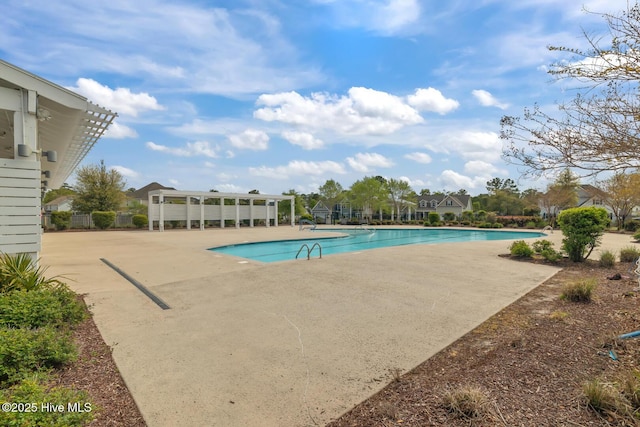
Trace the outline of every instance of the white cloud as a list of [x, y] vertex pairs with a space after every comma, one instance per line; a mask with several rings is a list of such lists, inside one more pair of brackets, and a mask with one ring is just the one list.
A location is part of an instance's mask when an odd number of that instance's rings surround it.
[[407, 182], [411, 187], [415, 189], [426, 185], [428, 184], [424, 181], [420, 179], [412, 179], [408, 177], [404, 176], [399, 176], [398, 180]]
[[224, 183], [226, 184], [222, 184], [216, 185], [213, 187], [220, 192], [227, 193], [245, 193], [247, 192], [244, 188], [234, 184]]
[[103, 136], [104, 138], [117, 139], [134, 138], [138, 137], [138, 133], [132, 128], [121, 124], [117, 121], [113, 121]]
[[170, 179], [168, 180], [169, 184], [170, 184], [175, 187], [178, 187], [180, 183], [178, 180], [174, 179]]
[[338, 1], [330, 0], [312, 0], [316, 3], [328, 6], [334, 13], [334, 20], [339, 26], [354, 27], [359, 27], [386, 35], [391, 35], [408, 31], [419, 18], [421, 13], [421, 9], [418, 0], [342, 0]]
[[316, 129], [324, 129], [347, 135], [383, 135], [391, 133], [405, 126], [422, 123], [423, 119], [415, 109], [404, 103], [401, 98], [381, 91], [360, 87], [352, 87], [346, 96], [340, 96], [323, 93], [312, 93], [310, 97], [304, 97], [296, 92], [291, 92], [261, 95], [255, 103], [263, 107], [254, 111], [254, 118], [266, 121], [276, 121]]
[[248, 129], [239, 134], [231, 135], [228, 137], [231, 143], [234, 147], [239, 149], [260, 150], [266, 150], [268, 147], [269, 136], [263, 131], [251, 129]]
[[123, 116], [137, 117], [139, 113], [151, 110], [159, 111], [165, 109], [157, 101], [155, 97], [151, 96], [147, 93], [132, 93], [130, 89], [126, 88], [118, 88], [114, 90], [91, 79], [81, 78], [76, 81], [77, 86], [69, 89], [84, 96], [94, 103], [107, 108]]
[[446, 190], [455, 191], [462, 188], [470, 191], [484, 187], [486, 183], [486, 177], [472, 177], [466, 176], [452, 170], [445, 170], [440, 174], [439, 180]]
[[413, 161], [424, 164], [428, 164], [432, 162], [432, 158], [426, 153], [418, 152], [415, 152], [407, 154], [404, 157]]
[[353, 170], [363, 173], [367, 173], [376, 168], [388, 168], [393, 166], [394, 164], [391, 160], [377, 153], [358, 153], [353, 157], [347, 157], [346, 161]]
[[487, 162], [480, 160], [473, 160], [465, 163], [464, 167], [464, 171], [469, 174], [474, 175], [481, 175], [487, 177], [493, 176], [498, 174], [501, 175], [506, 175], [509, 173], [505, 170], [502, 170], [491, 164]]
[[322, 175], [329, 173], [342, 174], [346, 173], [342, 164], [332, 161], [306, 161], [294, 160], [289, 162], [286, 166], [268, 167], [267, 166], [253, 167], [249, 168], [250, 175], [265, 177], [275, 179], [286, 179], [291, 176]]
[[510, 106], [508, 104], [499, 102], [490, 92], [483, 90], [473, 90], [472, 95], [479, 101], [482, 106], [491, 106], [499, 108], [504, 110]]
[[322, 148], [324, 146], [324, 142], [322, 140], [315, 138], [311, 133], [303, 132], [286, 131], [282, 133], [282, 137], [284, 138], [292, 144], [300, 146], [306, 150], [310, 150]]
[[186, 157], [203, 156], [211, 158], [217, 157], [215, 150], [211, 147], [209, 142], [203, 141], [192, 142], [188, 143], [183, 147], [171, 147], [154, 143], [150, 141], [146, 143], [146, 147], [154, 151], [162, 152], [182, 157]]
[[117, 171], [123, 176], [127, 178], [136, 178], [140, 176], [141, 175], [137, 172], [129, 168], [123, 166], [115, 165], [111, 168]]
[[502, 143], [499, 138], [499, 135], [493, 132], [466, 131], [459, 133], [446, 136], [448, 149], [459, 153], [464, 159], [473, 160], [481, 160], [489, 163], [493, 163], [500, 160], [502, 152]]
[[426, 111], [435, 112], [443, 115], [452, 111], [459, 107], [459, 102], [453, 99], [445, 98], [439, 90], [430, 87], [426, 89], [422, 88], [416, 89], [415, 94], [407, 96], [408, 103], [412, 106], [421, 111]]

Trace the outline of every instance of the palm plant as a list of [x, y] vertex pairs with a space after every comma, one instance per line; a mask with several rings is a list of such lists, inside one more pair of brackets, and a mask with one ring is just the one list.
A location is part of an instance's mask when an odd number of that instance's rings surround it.
[[49, 278], [45, 277], [46, 267], [39, 266], [37, 261], [27, 254], [23, 253], [14, 255], [4, 253], [0, 255], [0, 294], [14, 290], [23, 290], [30, 291], [49, 286], [64, 285], [56, 276]]

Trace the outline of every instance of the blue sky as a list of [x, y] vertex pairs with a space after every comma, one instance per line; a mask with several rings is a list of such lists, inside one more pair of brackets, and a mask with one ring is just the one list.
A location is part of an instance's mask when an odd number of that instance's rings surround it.
[[242, 192], [257, 189], [262, 193], [278, 194], [291, 188], [304, 193], [315, 191], [328, 179], [334, 179], [347, 188], [361, 177], [376, 175], [407, 180], [416, 191], [424, 188], [453, 191], [463, 187], [473, 195], [485, 192], [485, 182], [493, 177], [512, 178], [523, 188], [544, 188], [546, 181], [520, 181], [520, 173], [502, 160], [499, 121], [503, 115], [521, 115], [523, 108], [537, 103], [552, 110], [554, 103], [574, 94], [565, 83], [554, 83], [546, 71], [550, 63], [565, 58], [545, 49], [549, 45], [584, 47], [583, 29], [592, 34], [605, 34], [602, 19], [583, 10], [617, 13], [627, 7], [627, 0], [478, 0], [473, 2], [458, 0], [245, 0], [225, 1], [111, 0], [107, 2], [5, 0], [0, 29], [0, 58], [79, 93], [120, 115], [82, 164], [94, 164], [102, 160], [125, 175], [128, 187], [138, 188], [153, 181], [184, 190]]

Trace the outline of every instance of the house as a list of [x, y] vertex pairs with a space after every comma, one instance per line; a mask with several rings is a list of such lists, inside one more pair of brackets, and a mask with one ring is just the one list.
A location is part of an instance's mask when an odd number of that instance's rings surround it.
[[61, 196], [47, 203], [44, 207], [44, 212], [49, 213], [55, 211], [72, 211], [73, 196], [68, 195], [66, 196]]
[[326, 224], [331, 223], [332, 214], [332, 210], [326, 206], [325, 202], [321, 201], [318, 201], [315, 206], [311, 210], [311, 214], [313, 218], [316, 223], [322, 223]]
[[41, 247], [41, 193], [48, 188], [59, 188], [100, 138], [115, 118], [117, 114], [92, 103], [82, 96], [4, 61], [0, 59], [0, 183], [0, 252], [9, 254], [26, 253], [37, 260]]
[[427, 219], [430, 212], [436, 212], [442, 218], [445, 213], [449, 212], [453, 213], [457, 216], [459, 216], [465, 211], [472, 211], [471, 196], [466, 194], [451, 194], [447, 195], [419, 195], [416, 208], [416, 220], [422, 220]]
[[592, 185], [586, 184], [578, 186], [577, 190], [578, 200], [577, 207], [601, 207], [607, 210], [610, 218], [613, 218], [613, 209], [606, 203], [607, 195], [604, 191]]
[[150, 191], [161, 190], [177, 190], [172, 187], [167, 187], [160, 184], [156, 182], [153, 182], [131, 193], [127, 193], [127, 205], [130, 205], [130, 201], [136, 201], [141, 204], [146, 205], [148, 204], [148, 194]]

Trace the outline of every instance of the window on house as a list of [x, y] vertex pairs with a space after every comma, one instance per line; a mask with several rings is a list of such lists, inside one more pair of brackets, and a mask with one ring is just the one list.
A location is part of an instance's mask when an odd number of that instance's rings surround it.
[[603, 203], [603, 201], [598, 199], [594, 199], [593, 201], [593, 205], [602, 205]]
[[445, 203], [446, 206], [453, 206], [453, 201], [451, 200], [447, 200]]
[[435, 200], [432, 200], [430, 204], [431, 207], [434, 208], [435, 208], [437, 204]]

